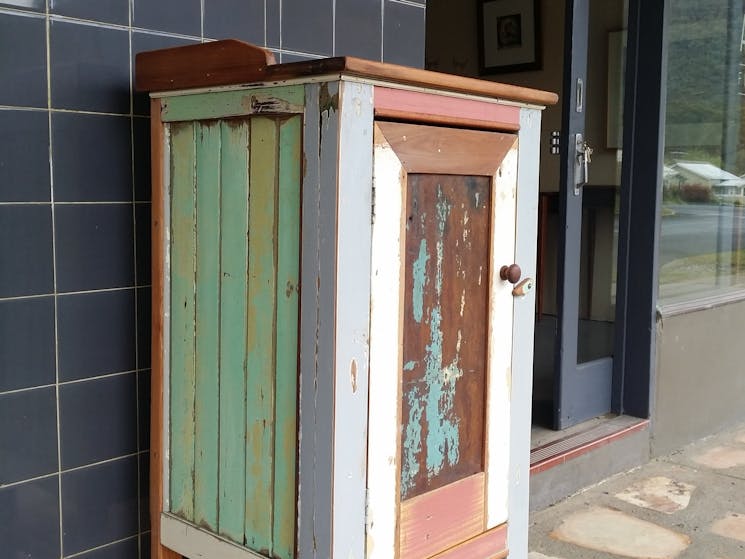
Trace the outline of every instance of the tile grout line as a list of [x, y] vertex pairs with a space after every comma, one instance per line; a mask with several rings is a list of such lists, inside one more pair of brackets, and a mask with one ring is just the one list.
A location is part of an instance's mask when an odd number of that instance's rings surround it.
[[0, 302], [24, 300], [46, 297], [65, 296], [91, 294], [96, 294], [114, 292], [131, 290], [135, 290], [139, 288], [147, 288], [151, 287], [150, 283], [145, 285], [107, 288], [89, 290], [54, 292], [56, 293], [46, 293], [8, 297], [0, 297]]
[[46, 0], [45, 5], [46, 70], [47, 88], [48, 142], [50, 197], [52, 249], [53, 293], [54, 307], [54, 341], [55, 363], [55, 400], [57, 447], [58, 514], [59, 530], [59, 555], [61, 559], [64, 555], [64, 534], [62, 480], [61, 431], [60, 371], [59, 324], [58, 295], [57, 290], [57, 258], [54, 177], [53, 155], [54, 151], [53, 143], [51, 83], [51, 35], [50, 0]]
[[139, 354], [139, 331], [140, 327], [139, 306], [139, 292], [137, 288], [139, 282], [137, 252], [138, 225], [136, 207], [136, 190], [137, 178], [135, 172], [135, 148], [134, 119], [133, 74], [134, 70], [133, 57], [133, 35], [132, 26], [133, 20], [134, 0], [128, 0], [128, 33], [129, 65], [128, 69], [129, 87], [130, 135], [130, 155], [132, 206], [131, 214], [133, 227], [132, 248], [133, 257], [134, 309], [134, 341], [135, 371], [134, 375], [135, 385], [134, 419], [135, 423], [137, 457], [136, 462], [136, 470], [137, 474], [136, 487], [137, 513], [137, 528], [136, 541], [138, 558], [142, 557], [143, 553], [141, 537], [142, 527], [141, 523], [142, 513], [142, 505], [141, 501], [142, 489], [141, 485], [140, 446], [141, 435], [140, 430], [140, 406], [139, 397], [140, 393]]
[[[64, 557], [64, 559], [74, 559], [91, 552], [100, 550], [108, 548], [120, 543], [122, 543], [136, 538], [139, 540], [139, 532], [137, 535], [124, 538], [114, 541], [95, 547], [84, 550]], [[138, 549], [139, 547], [139, 541], [138, 542]]]
[[21, 388], [0, 391], [0, 396], [4, 396], [48, 388], [54, 387], [58, 384], [62, 386], [77, 384], [85, 382], [112, 378], [129, 374], [136, 374], [141, 372], [145, 372], [151, 370], [148, 368], [138, 368], [130, 370], [110, 372], [94, 376], [75, 379], [65, 381], [61, 380], [58, 382]]

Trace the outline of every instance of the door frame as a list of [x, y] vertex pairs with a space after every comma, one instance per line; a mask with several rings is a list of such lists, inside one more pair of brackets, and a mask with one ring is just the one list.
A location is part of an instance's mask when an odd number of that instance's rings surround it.
[[557, 298], [558, 317], [554, 364], [554, 428], [563, 429], [611, 410], [612, 375], [613, 357], [608, 357], [581, 363], [578, 358], [579, 318], [579, 294], [584, 188], [574, 186], [578, 181], [577, 176], [575, 139], [580, 133], [585, 138], [588, 81], [587, 77], [590, 19], [590, 0], [568, 0], [566, 1], [562, 115], [559, 211], [561, 236], [558, 248], [557, 277], [558, 281]]
[[[656, 306], [658, 282], [658, 250], [664, 135], [666, 72], [665, 8], [669, 0], [628, 0], [626, 63], [624, 71], [623, 156], [620, 190], [620, 207], [618, 240], [616, 308], [613, 358], [603, 360], [611, 367], [610, 412], [645, 418], [650, 418], [653, 395], [653, 378], [656, 353]], [[565, 325], [571, 320], [575, 335], [563, 340], [574, 348], [570, 358], [576, 359], [577, 308], [565, 316], [566, 300], [562, 302], [560, 283], [558, 301], [560, 321]], [[555, 365], [556, 375], [560, 375], [562, 359], [567, 360], [561, 349], [562, 327], [557, 334]], [[558, 275], [561, 281], [566, 281], [566, 253], [559, 252]], [[575, 0], [567, 0], [566, 33], [574, 33], [571, 15]], [[562, 136], [562, 153], [574, 152], [574, 146], [567, 145], [567, 133]], [[578, 212], [563, 215], [575, 216], [575, 228], [581, 225], [581, 204]], [[592, 367], [599, 362], [588, 362], [574, 367]], [[562, 212], [571, 211], [562, 199]], [[565, 114], [572, 103], [567, 100], [564, 105]], [[559, 386], [555, 391], [556, 405], [559, 401]], [[571, 79], [565, 65], [564, 80]], [[579, 261], [577, 246], [575, 261], [578, 269]], [[567, 176], [573, 175], [573, 169], [566, 169]], [[562, 127], [567, 128], [566, 113]], [[572, 101], [577, 98], [572, 88]]]
[[619, 226], [617, 296], [617, 320], [622, 326], [615, 333], [612, 402], [612, 412], [648, 419], [651, 415], [656, 354], [656, 309], [658, 285], [658, 257], [666, 101], [667, 53], [666, 8], [670, 0], [629, 0], [627, 47], [625, 78], [623, 130], [623, 153]]

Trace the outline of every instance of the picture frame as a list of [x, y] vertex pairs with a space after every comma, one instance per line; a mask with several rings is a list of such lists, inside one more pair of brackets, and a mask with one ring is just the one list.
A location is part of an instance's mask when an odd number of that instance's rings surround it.
[[537, 70], [541, 68], [539, 9], [537, 0], [480, 0], [478, 12], [480, 74], [486, 74], [532, 70]]

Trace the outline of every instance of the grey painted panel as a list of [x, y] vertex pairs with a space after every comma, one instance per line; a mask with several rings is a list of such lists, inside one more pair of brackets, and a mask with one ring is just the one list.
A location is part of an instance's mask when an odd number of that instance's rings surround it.
[[337, 297], [336, 324], [334, 482], [333, 523], [334, 531], [333, 558], [363, 557], [365, 549], [365, 511], [368, 389], [371, 240], [372, 171], [373, 91], [370, 85], [342, 81], [340, 95], [339, 171], [338, 182]]
[[743, 371], [744, 350], [742, 340], [745, 329], [745, 301], [662, 319], [657, 325], [657, 361], [652, 430], [652, 451], [654, 455], [661, 455], [732, 425], [745, 420], [745, 375]]
[[[535, 298], [535, 291], [531, 291], [526, 297], [515, 300], [513, 315], [512, 381], [511, 390], [509, 491], [508, 512], [508, 545], [514, 557], [526, 557], [528, 547], [528, 514], [533, 351], [533, 338]], [[521, 109], [519, 138], [516, 237], [515, 260], [522, 267], [524, 277], [535, 277], [537, 250], [536, 244], [540, 145], [540, 111], [533, 109]]]
[[300, 346], [300, 401], [298, 541], [298, 559], [331, 556], [331, 463], [333, 448], [333, 396], [335, 264], [336, 256], [336, 175], [338, 118], [336, 110], [321, 110], [319, 100], [333, 98], [338, 92], [338, 84], [307, 84], [304, 138], [305, 172], [303, 179], [302, 224], [302, 256]]

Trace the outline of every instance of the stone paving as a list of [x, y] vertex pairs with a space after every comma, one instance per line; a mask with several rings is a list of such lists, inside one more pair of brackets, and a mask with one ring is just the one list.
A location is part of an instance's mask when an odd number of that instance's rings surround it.
[[612, 478], [546, 509], [531, 515], [529, 559], [745, 559], [745, 426], [697, 442], [670, 455], [656, 459], [638, 469]]

